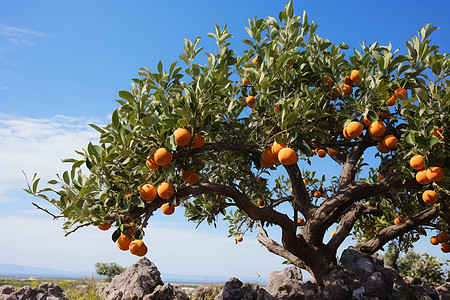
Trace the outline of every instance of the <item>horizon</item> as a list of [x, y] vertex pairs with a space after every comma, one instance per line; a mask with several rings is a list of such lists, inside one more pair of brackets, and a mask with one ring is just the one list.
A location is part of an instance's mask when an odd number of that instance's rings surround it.
[[[174, 3], [152, 3], [138, 0], [133, 6], [119, 1], [111, 1], [66, 3], [45, 0], [38, 3], [28, 0], [19, 5], [6, 1], [0, 14], [0, 131], [0, 167], [5, 171], [0, 174], [0, 247], [3, 249], [0, 264], [18, 264], [22, 262], [31, 267], [46, 267], [71, 271], [92, 268], [96, 262], [115, 262], [128, 268], [138, 257], [119, 250], [111, 240], [112, 230], [103, 233], [94, 227], [84, 228], [65, 238], [61, 220], [57, 220], [32, 206], [32, 201], [56, 213], [50, 204], [27, 195], [22, 189], [27, 186], [22, 171], [30, 178], [36, 171], [45, 182], [67, 168], [60, 159], [76, 156], [73, 151], [86, 147], [89, 141], [98, 142], [98, 135], [88, 124], [106, 124], [110, 122], [112, 112], [117, 107], [118, 91], [130, 89], [130, 83], [142, 66], [154, 71], [160, 59], [166, 68], [174, 61], [183, 66], [178, 56], [184, 50], [183, 38], [202, 37], [200, 44], [209, 52], [215, 51], [214, 41], [205, 35], [214, 30], [214, 24], [226, 25], [234, 37], [232, 46], [239, 54], [246, 48], [240, 41], [247, 37], [244, 27], [248, 26], [247, 18], [277, 16], [287, 1], [259, 1], [255, 3], [228, 1], [226, 5], [201, 0], [192, 5], [181, 0]], [[228, 237], [227, 224], [220, 220], [217, 230], [204, 224], [195, 229], [196, 224], [188, 222], [179, 208], [170, 218], [157, 212], [150, 220], [144, 239], [149, 249], [147, 256], [157, 266], [161, 273], [199, 275], [251, 278], [258, 273], [265, 279], [271, 271], [284, 269], [283, 259], [269, 252], [256, 241], [256, 233], [245, 234], [243, 243], [235, 244], [233, 239]], [[366, 3], [347, 1], [346, 6], [332, 1], [310, 3], [294, 1], [294, 13], [300, 16], [305, 8], [309, 19], [319, 25], [316, 33], [336, 44], [345, 42], [352, 48], [359, 49], [359, 43], [366, 40], [368, 44], [378, 40], [382, 45], [392, 41], [393, 47], [406, 51], [405, 42], [428, 22], [441, 28], [431, 35], [432, 42], [440, 47], [441, 53], [449, 53], [450, 22], [445, 13], [450, 4], [430, 1], [425, 8], [422, 1], [406, 1]], [[438, 247], [430, 246], [429, 235], [414, 245], [417, 252], [444, 257]], [[328, 158], [321, 160], [316, 157], [312, 159], [313, 166], [322, 173], [333, 174], [337, 169], [337, 165], [330, 165]], [[355, 242], [350, 236], [340, 248], [340, 252]], [[275, 240], [279, 240], [279, 229], [270, 232]], [[436, 10], [434, 4], [440, 4], [441, 9]], [[311, 276], [303, 271], [304, 279]], [[170, 19], [166, 16], [163, 12], [170, 12]]]

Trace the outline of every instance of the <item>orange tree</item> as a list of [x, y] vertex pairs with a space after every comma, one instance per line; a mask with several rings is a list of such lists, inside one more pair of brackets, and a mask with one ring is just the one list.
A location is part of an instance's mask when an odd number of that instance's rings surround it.
[[[437, 28], [426, 25], [406, 43], [407, 49], [401, 54], [377, 43], [347, 52], [347, 44], [336, 45], [314, 33], [318, 25], [309, 22], [306, 13], [302, 17], [293, 15], [293, 5], [290, 1], [276, 19], [272, 17], [249, 20], [249, 39], [243, 41], [247, 48], [240, 56], [232, 49], [228, 39], [232, 37], [225, 27], [207, 35], [216, 40], [218, 48], [214, 53], [206, 53], [207, 62], [204, 66], [194, 62], [203, 48], [199, 46], [200, 38], [185, 41], [185, 52], [179, 56], [187, 66], [184, 70], [175, 62], [165, 72], [160, 61], [156, 73], [142, 67], [130, 91], [120, 91], [119, 107], [113, 112], [111, 123], [105, 126], [90, 125], [100, 133], [99, 145], [91, 144], [78, 153], [80, 158], [63, 160], [73, 166], [48, 184], [52, 187], [38, 188], [39, 178], [33, 177], [26, 191], [51, 203], [61, 212], [53, 217], [65, 217], [64, 229], [70, 232], [92, 224], [107, 230], [113, 224], [112, 238], [125, 250], [133, 240], [141, 240], [150, 217], [159, 208], [170, 215], [178, 205], [184, 206], [189, 221], [215, 223], [221, 213], [230, 224], [230, 236], [241, 237], [249, 227], [259, 227], [258, 241], [270, 251], [287, 259], [293, 264], [310, 272], [321, 287], [323, 278], [337, 265], [336, 252], [346, 237], [354, 233], [359, 240], [356, 246], [362, 252], [373, 253], [392, 240], [406, 249], [428, 230], [441, 234], [438, 242], [446, 252], [450, 220], [448, 136], [450, 93], [448, 77], [450, 70], [449, 55], [438, 52], [438, 46], [432, 45], [429, 36]], [[328, 156], [342, 167], [340, 175], [332, 178], [316, 178], [309, 159], [316, 153], [321, 157]], [[269, 225], [281, 228], [281, 242], [271, 239], [266, 230]], [[134, 243], [132, 252], [143, 256], [148, 249], [141, 243]], [[337, 227], [330, 240], [324, 233], [336, 223]], [[365, 159], [364, 155], [368, 149], [376, 150], [375, 158]], [[287, 181], [279, 173], [283, 169], [287, 172]], [[288, 203], [289, 211], [281, 210]], [[261, 174], [273, 180], [262, 179]]]

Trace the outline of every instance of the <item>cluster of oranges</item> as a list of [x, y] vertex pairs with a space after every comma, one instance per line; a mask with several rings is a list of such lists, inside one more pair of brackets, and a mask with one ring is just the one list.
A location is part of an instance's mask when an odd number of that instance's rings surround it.
[[271, 147], [267, 147], [264, 151], [260, 159], [261, 166], [265, 168], [270, 168], [275, 164], [279, 162], [284, 165], [290, 165], [294, 164], [298, 162], [298, 156], [296, 152], [292, 149], [288, 147], [283, 143], [279, 145], [275, 140]]
[[[425, 162], [423, 156], [418, 154], [414, 156], [410, 159], [410, 165], [413, 169], [418, 171], [415, 177], [418, 182], [423, 185], [429, 184], [432, 182], [438, 182], [444, 178], [444, 172], [442, 168], [438, 167], [430, 167], [425, 170]], [[435, 191], [431, 190], [427, 190], [422, 194], [422, 198], [425, 203], [432, 204], [436, 203], [438, 199], [438, 195]]]
[[445, 253], [449, 253], [450, 251], [450, 244], [448, 243], [450, 239], [449, 235], [445, 232], [441, 232], [436, 236], [432, 236], [430, 239], [431, 244], [435, 245], [439, 245], [437, 244], [441, 243], [441, 250]]

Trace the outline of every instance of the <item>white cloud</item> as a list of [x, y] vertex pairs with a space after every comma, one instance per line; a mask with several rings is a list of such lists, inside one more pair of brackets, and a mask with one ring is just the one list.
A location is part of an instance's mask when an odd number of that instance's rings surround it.
[[0, 28], [0, 35], [7, 36], [15, 37], [32, 36], [48, 36], [45, 33], [16, 27], [5, 25], [1, 25]]
[[4, 90], [8, 90], [11, 89], [7, 86], [0, 86], [0, 91]]

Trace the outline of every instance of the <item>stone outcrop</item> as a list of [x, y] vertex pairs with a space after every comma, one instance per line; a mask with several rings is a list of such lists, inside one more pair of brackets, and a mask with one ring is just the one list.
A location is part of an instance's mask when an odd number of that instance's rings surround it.
[[186, 294], [180, 287], [172, 285], [168, 283], [166, 283], [166, 284], [158, 286], [155, 289], [151, 294], [144, 297], [143, 300], [189, 300], [189, 298]]
[[13, 286], [8, 285], [0, 286], [0, 300], [63, 300], [69, 300], [66, 296], [64, 292], [57, 284], [51, 283], [46, 282], [41, 284], [35, 288], [29, 286], [25, 286], [19, 289], [20, 290], [15, 290]]
[[300, 269], [294, 266], [292, 266], [279, 271], [274, 271], [269, 275], [269, 279], [266, 288], [267, 292], [271, 295], [276, 299], [314, 299], [314, 296], [316, 288], [315, 284], [309, 281], [307, 282], [303, 282], [302, 274]]
[[273, 300], [275, 299], [265, 290], [259, 287], [259, 285], [255, 283], [243, 283], [238, 279], [233, 277], [226, 282], [221, 292], [213, 299], [218, 300], [245, 300], [243, 299], [250, 300]]

